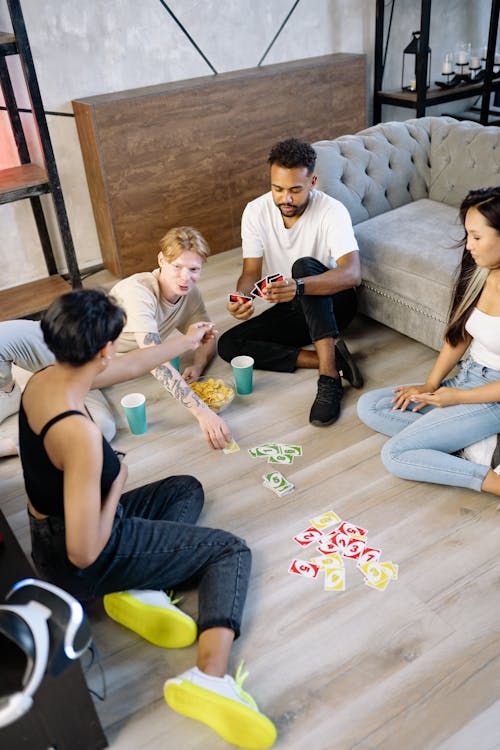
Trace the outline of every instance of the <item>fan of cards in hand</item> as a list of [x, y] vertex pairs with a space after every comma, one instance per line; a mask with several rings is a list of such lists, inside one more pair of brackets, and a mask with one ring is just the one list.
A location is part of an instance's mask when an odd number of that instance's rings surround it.
[[241, 292], [233, 292], [228, 294], [228, 301], [232, 303], [238, 302], [242, 303], [243, 302], [251, 301], [253, 298], [258, 297], [266, 298], [266, 288], [269, 283], [284, 281], [284, 275], [281, 273], [271, 273], [256, 282], [249, 294], [245, 294]]
[[295, 536], [292, 540], [303, 549], [314, 544], [317, 553], [308, 560], [294, 558], [289, 567], [289, 573], [312, 579], [318, 579], [320, 572], [324, 574], [324, 589], [330, 591], [344, 591], [346, 578], [345, 560], [354, 560], [357, 568], [363, 575], [365, 584], [379, 591], [385, 590], [390, 582], [398, 579], [398, 565], [390, 561], [380, 561], [381, 549], [369, 546], [367, 539], [367, 530], [340, 518], [334, 511], [330, 510], [310, 520], [310, 526]]

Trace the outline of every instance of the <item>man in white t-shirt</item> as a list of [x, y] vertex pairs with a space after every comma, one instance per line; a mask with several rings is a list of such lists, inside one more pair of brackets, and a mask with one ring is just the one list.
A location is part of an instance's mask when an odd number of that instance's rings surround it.
[[[254, 300], [228, 303], [227, 310], [241, 323], [221, 336], [218, 347], [219, 355], [227, 361], [240, 354], [247, 354], [254, 358], [256, 368], [292, 373], [297, 368], [317, 369], [319, 373], [317, 394], [310, 413], [310, 423], [325, 427], [338, 419], [343, 392], [340, 373], [355, 387], [362, 388], [362, 378], [344, 342], [337, 339], [355, 316], [357, 306], [355, 288], [361, 281], [359, 252], [348, 211], [340, 202], [314, 188], [317, 178], [315, 174], [316, 153], [310, 145], [294, 138], [275, 144], [269, 155], [271, 191], [250, 202], [245, 208], [242, 218], [242, 237], [243, 269], [237, 283], [237, 291], [246, 294], [251, 293], [255, 283], [265, 274], [280, 273], [285, 278], [266, 284], [264, 300], [270, 304], [265, 311], [254, 317]], [[303, 348], [313, 343], [314, 350]]]

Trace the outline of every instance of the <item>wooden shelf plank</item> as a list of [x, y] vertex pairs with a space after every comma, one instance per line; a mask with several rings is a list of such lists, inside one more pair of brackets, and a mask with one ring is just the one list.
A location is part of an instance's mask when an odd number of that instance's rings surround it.
[[0, 31], [0, 52], [4, 55], [18, 54], [16, 39], [15, 35], [11, 32]]
[[18, 318], [35, 316], [44, 311], [56, 297], [72, 290], [71, 285], [59, 275], [53, 275], [48, 277], [0, 291], [0, 320], [8, 320]]
[[50, 188], [46, 171], [41, 167], [32, 163], [4, 169], [0, 170], [0, 204], [8, 203], [25, 198], [34, 196], [49, 192]]

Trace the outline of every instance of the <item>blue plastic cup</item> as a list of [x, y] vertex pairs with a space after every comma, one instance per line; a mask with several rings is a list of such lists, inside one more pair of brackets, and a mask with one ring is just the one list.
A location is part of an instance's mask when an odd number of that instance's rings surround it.
[[123, 397], [120, 402], [124, 410], [129, 427], [132, 433], [137, 435], [144, 434], [147, 430], [145, 399], [144, 395], [140, 393], [132, 393]]
[[178, 356], [169, 361], [172, 366], [177, 370], [180, 371], [180, 357]]
[[232, 358], [231, 364], [236, 385], [237, 393], [241, 395], [247, 395], [253, 392], [253, 371], [254, 361], [252, 357], [246, 355], [242, 355]]

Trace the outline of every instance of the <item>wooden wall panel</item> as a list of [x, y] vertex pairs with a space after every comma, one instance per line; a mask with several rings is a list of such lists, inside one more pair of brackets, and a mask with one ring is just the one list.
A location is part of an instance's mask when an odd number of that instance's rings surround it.
[[76, 100], [73, 105], [105, 267], [119, 277], [154, 267], [159, 239], [171, 226], [186, 224], [196, 226], [207, 239], [214, 254], [240, 245], [240, 222], [242, 210], [248, 201], [269, 189], [267, 158], [271, 146], [277, 141], [293, 136], [313, 141], [355, 132], [366, 126], [365, 55], [337, 54]]

